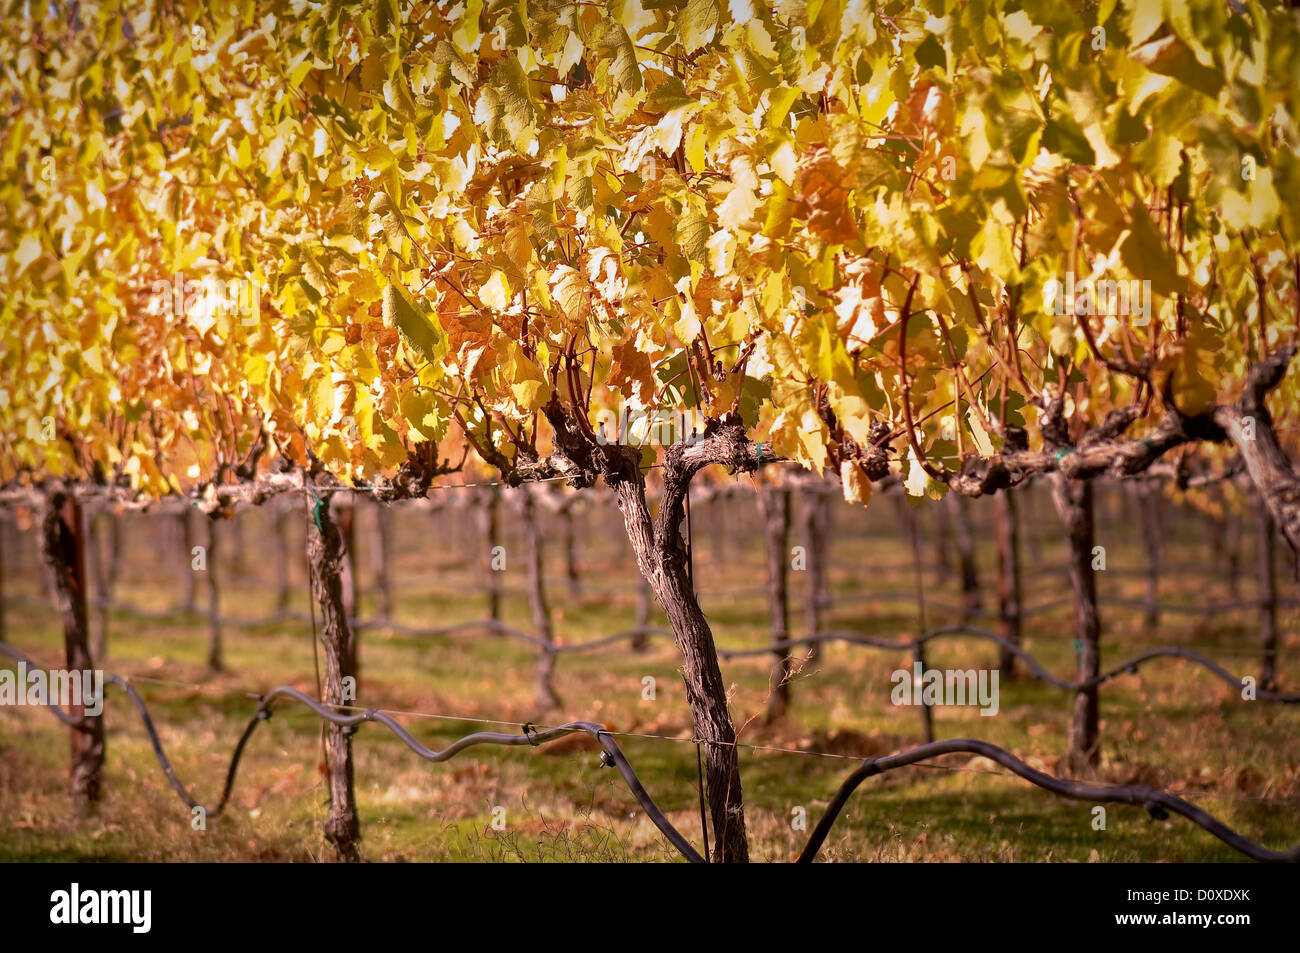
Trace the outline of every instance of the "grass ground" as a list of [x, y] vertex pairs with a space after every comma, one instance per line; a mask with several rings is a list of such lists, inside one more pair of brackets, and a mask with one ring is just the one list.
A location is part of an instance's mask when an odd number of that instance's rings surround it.
[[[0, 706], [0, 860], [330, 860], [319, 826], [326, 806], [316, 720], [289, 704], [258, 732], [246, 753], [229, 812], [200, 833], [163, 777], [135, 712], [110, 688], [103, 801], [86, 815], [65, 794], [69, 731], [41, 710]], [[585, 738], [537, 748], [475, 748], [443, 764], [424, 763], [379, 726], [363, 726], [354, 747], [364, 857], [369, 860], [672, 860], [675, 855]], [[658, 639], [643, 653], [621, 650], [561, 656], [555, 682], [562, 708], [542, 715], [532, 707], [533, 651], [521, 642], [476, 633], [433, 639], [367, 629], [361, 636], [361, 703], [404, 711], [547, 724], [585, 718], [634, 735], [618, 740], [646, 787], [678, 828], [699, 844], [696, 762], [674, 646]], [[1105, 831], [1093, 830], [1092, 805], [1061, 800], [980, 759], [955, 756], [871, 780], [858, 790], [821, 853], [828, 860], [1099, 861], [1235, 861], [1241, 857], [1189, 822], [1151, 820], [1141, 809], [1110, 806]], [[1102, 778], [1156, 785], [1181, 794], [1254, 839], [1279, 848], [1294, 843], [1300, 810], [1300, 710], [1242, 701], [1230, 687], [1187, 663], [1164, 660], [1103, 687]], [[800, 806], [812, 827], [855, 760], [919, 742], [919, 713], [890, 705], [890, 673], [912, 661], [903, 655], [840, 644], [797, 672], [790, 716], [778, 726], [763, 725], [770, 661], [766, 656], [723, 663], [742, 740], [741, 765], [752, 856], [763, 861], [791, 860], [808, 835], [791, 827]], [[205, 673], [205, 624], [199, 619], [147, 620], [112, 612], [108, 671], [166, 682], [138, 681], [178, 774], [202, 801], [216, 800], [234, 743], [256, 704], [242, 693], [288, 684], [315, 691], [313, 639], [309, 623], [226, 629], [227, 673]], [[865, 514], [837, 508], [831, 564], [834, 594], [855, 599], [833, 613], [833, 627], [900, 638], [919, 630], [915, 601], [855, 598], [867, 593], [908, 592], [916, 584], [891, 503], [880, 499]], [[397, 520], [396, 618], [426, 626], [482, 617], [484, 601], [472, 557], [472, 525], [463, 517], [408, 511]], [[696, 578], [719, 644], [759, 646], [767, 639], [761, 548], [751, 502], [740, 500], [724, 526], [697, 510]], [[637, 609], [630, 553], [609, 500], [599, 497], [582, 533], [583, 591], [574, 596], [557, 580], [549, 591], [561, 641], [580, 641], [629, 627]], [[1002, 685], [998, 716], [953, 707], [936, 711], [937, 738], [972, 737], [1003, 745], [1042, 769], [1060, 775], [1072, 698], [1058, 689], [1022, 678]], [[1257, 669], [1254, 613], [1166, 614], [1158, 631], [1143, 630], [1140, 610], [1103, 607], [1103, 665], [1158, 645], [1189, 644], [1242, 675]], [[61, 659], [61, 635], [36, 565], [29, 531], [6, 579], [8, 639], [45, 666]], [[158, 517], [134, 516], [127, 521], [118, 599], [155, 609], [175, 605], [180, 558], [158, 532]], [[250, 514], [243, 529], [242, 567], [223, 546], [223, 612], [248, 618], [272, 611], [274, 565], [261, 514]], [[1055, 518], [1037, 498], [1023, 529], [1042, 541], [1024, 547], [1026, 603], [1033, 605], [1069, 594]], [[1111, 570], [1100, 575], [1102, 597], [1140, 597], [1144, 559], [1128, 528], [1107, 509], [1098, 528]], [[1054, 672], [1073, 674], [1069, 608], [1030, 619], [1025, 645]], [[1217, 561], [1201, 522], [1167, 509], [1164, 561], [1179, 568]], [[1231, 600], [1217, 562], [1204, 573], [1171, 572], [1160, 580], [1167, 605], [1210, 605]], [[956, 639], [930, 646], [930, 667], [991, 667], [997, 652], [989, 643]], [[438, 746], [486, 724], [435, 717], [400, 718], [425, 745]], [[935, 604], [958, 604], [957, 578], [928, 570], [923, 578], [929, 626], [956, 618]], [[530, 629], [522, 562], [507, 561], [506, 621]], [[1282, 612], [1282, 684], [1300, 687], [1295, 611]], [[992, 534], [977, 533], [987, 609], [994, 601]], [[792, 630], [803, 632], [803, 574], [792, 573]], [[302, 567], [296, 566], [295, 609], [308, 609]], [[643, 700], [644, 676], [656, 679], [655, 700]], [[492, 828], [493, 808], [505, 808], [505, 830]], [[551, 551], [547, 573], [560, 576], [559, 552]], [[1247, 572], [1241, 595], [1251, 598], [1255, 585]], [[363, 585], [362, 615], [374, 608]], [[992, 516], [976, 503], [976, 520]]]

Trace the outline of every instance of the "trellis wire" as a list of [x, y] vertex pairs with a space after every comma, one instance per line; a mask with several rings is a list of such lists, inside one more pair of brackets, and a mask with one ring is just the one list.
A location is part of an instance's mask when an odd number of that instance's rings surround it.
[[[990, 630], [962, 623], [935, 627], [907, 641], [892, 641], [887, 638], [831, 629], [758, 647], [735, 648], [717, 647], [719, 658], [727, 659], [766, 655], [775, 650], [787, 650], [823, 641], [834, 641], [871, 648], [911, 653], [932, 639], [962, 634], [994, 642], [1025, 661], [1033, 677], [1062, 690], [1073, 692], [1104, 684], [1124, 674], [1136, 674], [1138, 667], [1158, 658], [1180, 658], [1205, 668], [1221, 680], [1235, 687], [1242, 687], [1242, 679], [1232, 675], [1208, 657], [1182, 646], [1168, 646], [1146, 651], [1093, 678], [1079, 681], [1069, 681], [1056, 677], [1038, 660], [1021, 646]], [[413, 636], [437, 637], [477, 630], [484, 630], [516, 639], [537, 647], [547, 647], [557, 655], [587, 652], [638, 637], [676, 638], [670, 630], [647, 626], [637, 626], [590, 640], [551, 645], [528, 632], [494, 620], [472, 620], [438, 627], [409, 626], [392, 622], [353, 622], [359, 628], [380, 627]], [[1282, 693], [1256, 688], [1256, 697], [1259, 701], [1292, 704], [1300, 703], [1300, 693]]]

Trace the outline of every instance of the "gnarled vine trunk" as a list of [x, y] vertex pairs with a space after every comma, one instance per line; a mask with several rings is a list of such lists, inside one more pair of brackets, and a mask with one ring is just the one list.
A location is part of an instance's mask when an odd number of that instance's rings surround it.
[[[72, 495], [56, 492], [49, 498], [43, 520], [41, 538], [43, 558], [51, 574], [59, 613], [64, 628], [66, 668], [70, 671], [86, 671], [94, 669], [88, 638], [87, 611], [87, 583], [84, 544], [85, 535], [81, 507]], [[105, 740], [102, 716], [85, 716], [81, 699], [74, 699], [69, 711], [75, 716], [82, 716], [81, 724], [70, 728], [70, 794], [85, 805], [98, 801], [101, 790], [102, 769], [105, 753]]]
[[643, 476], [639, 468], [639, 454], [621, 447], [606, 447], [605, 476], [612, 488], [641, 572], [660, 603], [680, 651], [695, 737], [704, 743], [706, 797], [712, 829], [713, 860], [719, 862], [748, 862], [748, 844], [734, 728], [712, 632], [692, 587], [687, 568], [687, 552], [682, 531], [683, 503], [691, 478], [702, 466], [712, 463], [753, 461], [752, 447], [738, 428], [729, 432], [727, 446], [672, 447], [665, 453], [663, 500], [656, 518], [650, 515]]
[[1300, 344], [1293, 343], [1280, 348], [1252, 367], [1241, 395], [1234, 405], [1216, 407], [1212, 414], [1212, 421], [1235, 447], [1254, 486], [1267, 507], [1278, 531], [1289, 545], [1293, 554], [1300, 556], [1300, 478], [1278, 441], [1272, 418], [1265, 401], [1269, 392], [1280, 383]]
[[[1066, 532], [1069, 570], [1074, 598], [1074, 633], [1078, 678], [1083, 679], [1093, 678], [1099, 673], [1100, 657], [1099, 643], [1100, 623], [1097, 604], [1095, 571], [1093, 567], [1094, 532], [1093, 491], [1090, 482], [1070, 479], [1060, 474], [1053, 474], [1053, 499]], [[1090, 773], [1099, 762], [1099, 695], [1097, 685], [1076, 692], [1067, 757], [1071, 772]]]
[[[322, 701], [331, 706], [356, 705], [356, 695], [346, 689], [357, 687], [357, 644], [345, 604], [343, 574], [345, 553], [343, 536], [328, 505], [317, 505], [308, 527], [308, 554], [312, 577], [312, 591], [320, 612], [319, 637], [324, 648], [325, 669]], [[359, 861], [359, 825], [355, 800], [352, 749], [352, 729], [330, 724], [325, 732], [330, 803], [324, 828], [325, 836], [344, 861]]]

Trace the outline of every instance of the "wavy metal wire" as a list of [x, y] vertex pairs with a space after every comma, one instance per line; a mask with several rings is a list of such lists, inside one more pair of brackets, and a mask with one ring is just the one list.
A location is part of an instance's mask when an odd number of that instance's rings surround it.
[[[388, 714], [373, 708], [352, 716], [339, 713], [293, 687], [280, 685], [260, 697], [257, 709], [242, 733], [232, 755], [221, 798], [215, 807], [207, 808], [197, 801], [175, 773], [144, 701], [128, 680], [120, 675], [105, 673], [105, 682], [122, 688], [139, 714], [161, 768], [179, 797], [192, 809], [201, 807], [209, 818], [220, 816], [229, 802], [243, 753], [258, 724], [270, 718], [272, 706], [277, 700], [288, 699], [298, 702], [329, 723], [351, 730], [368, 721], [383, 725], [422, 759], [436, 763], [447, 761], [461, 751], [476, 745], [539, 746], [574, 733], [586, 733], [602, 747], [601, 765], [615, 767], [648, 817], [682, 855], [691, 862], [704, 862], [704, 858], [671, 823], [653, 801], [612, 735], [599, 723], [580, 721], [526, 733], [476, 732], [462, 737], [440, 750], [428, 748]], [[63, 723], [76, 729], [83, 720], [56, 705], [45, 706]], [[19, 650], [0, 641], [0, 651], [35, 668], [35, 663]]]
[[[1123, 803], [1143, 806], [1153, 817], [1164, 818], [1169, 811], [1181, 815], [1244, 855], [1261, 862], [1300, 862], [1300, 846], [1284, 851], [1273, 850], [1247, 838], [1202, 809], [1164, 791], [1146, 786], [1097, 784], [1054, 777], [1037, 770], [1001, 747], [970, 738], [927, 743], [896, 754], [868, 759], [843, 782], [797, 860], [804, 863], [813, 861], [853, 792], [869, 777], [946, 754], [969, 753], [985, 756], [1039, 787], [1068, 799], [1107, 803]], [[520, 734], [477, 732], [462, 737], [440, 750], [427, 748], [387, 713], [372, 708], [355, 715], [342, 715], [293, 687], [280, 686], [260, 697], [257, 709], [234, 748], [220, 802], [212, 809], [203, 808], [207, 816], [219, 816], [228, 804], [244, 749], [259, 723], [270, 718], [272, 704], [282, 697], [299, 702], [327, 722], [352, 729], [366, 722], [381, 723], [422, 759], [440, 763], [475, 745], [538, 746], [575, 732], [585, 732], [602, 746], [602, 764], [615, 766], [645, 813], [683, 857], [696, 864], [706, 860], [671, 823], [652, 800], [609, 731], [595, 722], [575, 722]], [[174, 772], [143, 699], [126, 678], [106, 672], [104, 680], [123, 689], [140, 715], [159, 764], [174, 790], [191, 809], [202, 807]], [[77, 728], [82, 720], [53, 704], [45, 706], [63, 723]], [[0, 641], [0, 652], [29, 665], [36, 664], [20, 651]], [[953, 633], [936, 630], [912, 642]], [[1063, 684], [1044, 672], [1053, 683]]]
[[924, 744], [900, 753], [869, 759], [849, 776], [841, 786], [813, 831], [797, 862], [808, 863], [815, 859], [830, 830], [854, 791], [868, 778], [931, 758], [954, 753], [977, 754], [996, 762], [1032, 784], [1068, 799], [1104, 803], [1123, 803], [1142, 806], [1156, 819], [1164, 819], [1169, 811], [1181, 815], [1242, 854], [1261, 862], [1300, 862], [1300, 846], [1282, 851], [1270, 849], [1243, 836], [1207, 812], [1169, 793], [1143, 785], [1126, 786], [1090, 783], [1057, 778], [1036, 770], [1006, 750], [990, 743], [969, 739], [955, 739]]

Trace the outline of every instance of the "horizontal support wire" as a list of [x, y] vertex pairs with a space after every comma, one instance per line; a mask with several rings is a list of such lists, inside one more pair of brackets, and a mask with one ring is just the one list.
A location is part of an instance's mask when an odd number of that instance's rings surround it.
[[[1054, 675], [1023, 647], [990, 630], [962, 623], [934, 628], [912, 639], [903, 641], [834, 629], [825, 630], [803, 637], [772, 642], [757, 647], [741, 648], [716, 647], [721, 659], [767, 656], [775, 651], [784, 651], [823, 642], [834, 641], [876, 649], [909, 652], [933, 639], [961, 635], [992, 641], [1024, 661], [1034, 677], [1063, 690], [1078, 691], [1104, 684], [1124, 674], [1136, 674], [1139, 667], [1158, 658], [1179, 658], [1205, 668], [1227, 684], [1240, 688], [1243, 681], [1206, 656], [1182, 646], [1162, 647], [1142, 653], [1092, 678], [1076, 681], [1064, 680]], [[512, 638], [557, 655], [585, 653], [637, 638], [676, 639], [673, 631], [653, 626], [637, 626], [585, 641], [557, 643], [548, 642], [522, 629], [491, 619], [471, 620], [435, 627], [411, 625], [390, 620], [358, 620], [350, 620], [356, 629], [381, 629], [415, 637], [438, 637], [483, 631]], [[305, 621], [306, 613], [285, 612], [259, 619], [221, 620], [222, 625], [257, 627], [288, 621]], [[1280, 693], [1257, 687], [1254, 694], [1259, 701], [1292, 704], [1300, 703], [1300, 693]], [[155, 618], [202, 613], [178, 609], [143, 612], [146, 617]], [[33, 604], [45, 605], [28, 597], [17, 597]]]
[[[1161, 613], [1203, 616], [1258, 609], [1264, 604], [1261, 599], [1202, 606], [1149, 602], [1142, 599], [1098, 596], [1098, 605], [1148, 610], [1153, 608]], [[357, 618], [349, 621], [354, 627], [369, 629], [391, 629], [409, 634], [435, 635], [465, 629], [499, 626], [505, 634], [518, 633], [528, 640], [539, 642], [535, 637], [491, 620], [471, 620], [439, 627], [419, 626], [383, 618]], [[89, 609], [106, 609], [141, 618], [155, 620], [188, 617], [210, 620], [211, 616], [204, 609], [179, 606], [160, 609], [149, 609], [126, 601], [110, 600], [89, 600]], [[304, 622], [308, 620], [308, 612], [285, 610], [258, 617], [239, 617], [219, 616], [215, 621], [222, 626], [254, 628], [286, 622]], [[916, 595], [896, 591], [838, 598], [825, 611], [842, 612], [852, 608], [852, 603], [914, 601]], [[1002, 615], [996, 610], [971, 608], [926, 599], [926, 608], [967, 617], [999, 619]], [[1072, 598], [1065, 597], [1022, 608], [1018, 614], [1023, 619], [1051, 613], [1072, 606]], [[5, 597], [8, 601], [54, 612], [58, 610], [42, 598], [23, 593], [8, 593]], [[1300, 607], [1300, 600], [1278, 598], [1275, 603], [1278, 608]], [[638, 634], [639, 630], [633, 629], [616, 636], [601, 638], [602, 643]]]
[[[738, 649], [718, 648], [719, 657], [726, 658], [763, 655], [820, 642], [834, 641], [886, 650], [909, 652], [934, 639], [963, 635], [992, 641], [1024, 661], [1034, 677], [1058, 688], [1075, 692], [1098, 686], [1125, 674], [1137, 674], [1138, 667], [1158, 658], [1179, 658], [1201, 666], [1225, 682], [1239, 688], [1242, 682], [1210, 659], [1196, 652], [1180, 647], [1163, 647], [1144, 652], [1109, 670], [1090, 678], [1074, 681], [1062, 679], [1054, 675], [1021, 646], [992, 631], [964, 624], [936, 627], [910, 640], [896, 641], [848, 632], [829, 630], [816, 633], [811, 636], [774, 642], [761, 648]], [[1287, 694], [1256, 688], [1257, 700], [1287, 704], [1300, 704], [1300, 693]]]

